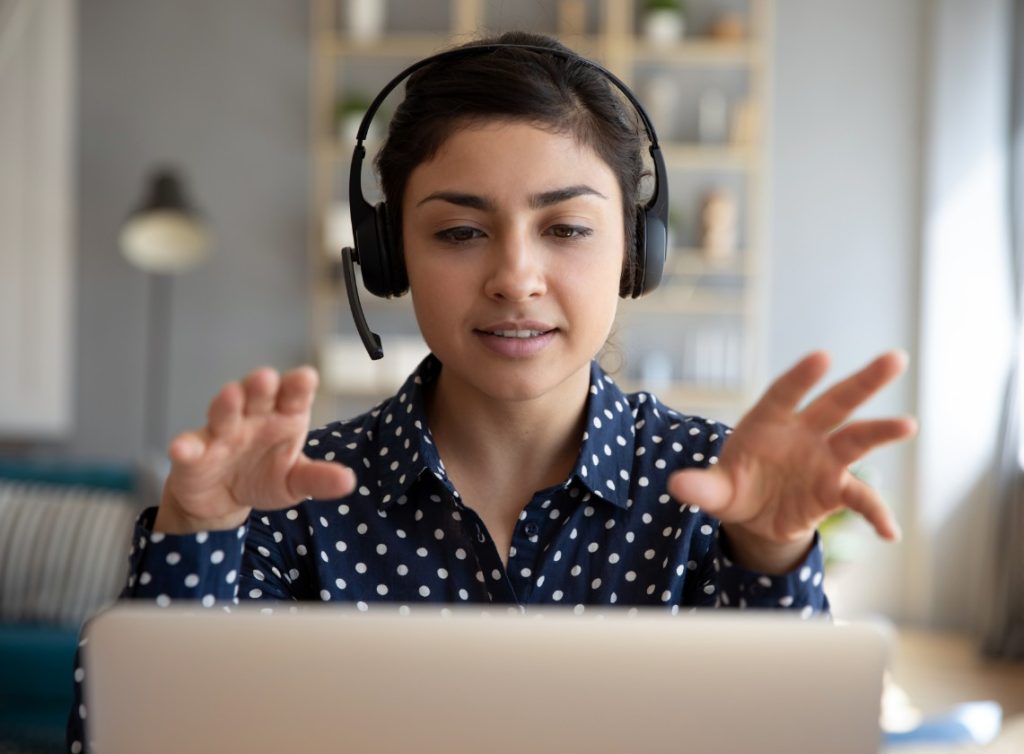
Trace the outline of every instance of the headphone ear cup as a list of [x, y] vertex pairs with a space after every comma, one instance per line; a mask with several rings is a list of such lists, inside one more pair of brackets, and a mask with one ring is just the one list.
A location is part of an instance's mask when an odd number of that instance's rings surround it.
[[633, 244], [629, 250], [630, 257], [623, 267], [623, 275], [622, 280], [618, 281], [618, 294], [623, 298], [635, 298], [639, 295], [638, 291], [643, 279], [644, 247], [646, 235], [646, 230], [642, 211], [638, 211], [636, 224], [633, 229]]
[[405, 294], [408, 289], [408, 280], [401, 249], [396, 244], [396, 235], [392, 231], [388, 210], [385, 202], [377, 203], [375, 208], [380, 266], [386, 287], [386, 297], [396, 297]]
[[386, 279], [381, 267], [380, 242], [378, 235], [378, 223], [376, 217], [376, 207], [364, 215], [353, 229], [357, 261], [359, 265], [363, 284], [367, 291], [376, 296], [386, 296]]
[[642, 248], [643, 252], [642, 275], [638, 277], [638, 285], [635, 290], [634, 298], [651, 292], [657, 288], [662, 279], [668, 251], [668, 231], [665, 219], [656, 212], [648, 209], [640, 214], [640, 221], [644, 227]]
[[632, 247], [629, 252], [631, 257], [624, 269], [622, 278], [620, 282], [620, 297], [627, 298], [636, 298], [642, 295], [645, 275], [647, 248], [646, 213], [639, 209], [637, 216]]
[[394, 248], [386, 205], [378, 202], [354, 229], [356, 248], [364, 286], [368, 292], [379, 297], [388, 298], [401, 295], [409, 289], [403, 261], [400, 252]]

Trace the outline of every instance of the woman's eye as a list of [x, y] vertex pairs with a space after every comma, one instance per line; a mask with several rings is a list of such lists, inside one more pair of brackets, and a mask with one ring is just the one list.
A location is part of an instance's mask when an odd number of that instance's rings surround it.
[[593, 231], [589, 228], [581, 226], [563, 225], [557, 225], [551, 227], [548, 232], [557, 238], [571, 240], [585, 237], [591, 235]]
[[468, 242], [484, 236], [479, 229], [467, 226], [460, 226], [443, 230], [435, 234], [435, 237], [443, 241], [456, 244]]

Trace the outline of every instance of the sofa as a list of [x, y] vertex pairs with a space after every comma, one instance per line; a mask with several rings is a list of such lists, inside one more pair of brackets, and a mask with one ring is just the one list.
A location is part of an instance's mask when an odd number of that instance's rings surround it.
[[72, 698], [72, 674], [79, 629], [86, 618], [116, 597], [124, 582], [133, 521], [147, 498], [140, 490], [140, 476], [135, 469], [121, 465], [72, 464], [0, 458], [0, 754], [33, 754], [62, 751], [65, 725]]

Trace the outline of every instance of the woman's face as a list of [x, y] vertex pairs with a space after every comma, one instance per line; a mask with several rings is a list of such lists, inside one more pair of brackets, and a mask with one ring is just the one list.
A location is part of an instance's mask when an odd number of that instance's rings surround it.
[[588, 380], [589, 363], [604, 344], [615, 316], [624, 251], [624, 232], [621, 194], [613, 171], [590, 149], [570, 135], [552, 133], [525, 123], [499, 120], [459, 128], [432, 158], [410, 174], [402, 207], [405, 258], [416, 315], [427, 344], [444, 365], [443, 378], [494, 399], [518, 401], [541, 397], [558, 388], [575, 389]]

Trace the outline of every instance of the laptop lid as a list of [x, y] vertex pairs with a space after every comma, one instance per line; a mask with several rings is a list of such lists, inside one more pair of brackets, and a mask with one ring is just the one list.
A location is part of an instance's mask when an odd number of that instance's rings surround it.
[[722, 611], [674, 616], [661, 612], [599, 610], [581, 615], [549, 610], [510, 614], [499, 609], [430, 611], [375, 608], [366, 613], [335, 607], [273, 608], [181, 609], [119, 604], [88, 623], [84, 651], [88, 737], [94, 750], [114, 754], [145, 752], [416, 752], [424, 754], [559, 752], [563, 754], [646, 751], [868, 754], [878, 752], [881, 686], [888, 645], [887, 631], [876, 625], [801, 621], [790, 615]]

